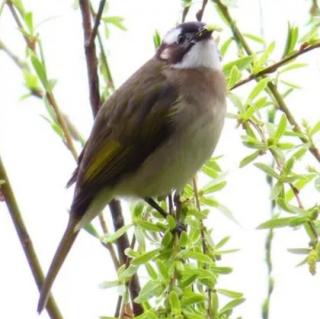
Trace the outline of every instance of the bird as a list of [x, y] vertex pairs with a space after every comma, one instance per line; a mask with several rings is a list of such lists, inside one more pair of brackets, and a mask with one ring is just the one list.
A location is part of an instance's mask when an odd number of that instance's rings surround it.
[[192, 21], [181, 23], [167, 32], [154, 56], [150, 59], [113, 93], [100, 108], [95, 119], [92, 130], [79, 158], [77, 167], [67, 185], [75, 184], [74, 196], [71, 205], [68, 223], [54, 256], [41, 289], [37, 312], [41, 312], [46, 305], [53, 283], [68, 253], [81, 229], [100, 213], [113, 198], [123, 197], [152, 198], [169, 194], [172, 190], [181, 191], [213, 153], [222, 130], [226, 111], [226, 86], [217, 45], [213, 37], [214, 26]]

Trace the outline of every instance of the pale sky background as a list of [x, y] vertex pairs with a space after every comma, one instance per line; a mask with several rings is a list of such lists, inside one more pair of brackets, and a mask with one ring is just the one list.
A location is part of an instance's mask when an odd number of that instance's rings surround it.
[[[73, 192], [65, 189], [65, 184], [75, 166], [74, 160], [59, 139], [41, 116], [45, 111], [42, 102], [33, 98], [22, 101], [18, 98], [25, 93], [20, 72], [4, 54], [0, 51], [0, 72], [1, 94], [0, 117], [0, 150], [26, 223], [43, 268], [47, 269], [67, 221], [67, 212]], [[237, 309], [236, 314], [246, 319], [261, 319], [261, 305], [266, 293], [266, 269], [264, 261], [264, 243], [266, 231], [256, 230], [257, 225], [269, 218], [268, 190], [262, 173], [252, 166], [242, 169], [238, 169], [238, 162], [249, 152], [240, 143], [241, 130], [237, 129], [233, 120], [227, 120], [222, 137], [215, 154], [224, 156], [223, 168], [227, 173], [228, 186], [218, 194], [218, 199], [231, 209], [241, 226], [236, 225], [216, 211], [211, 214], [207, 224], [214, 229], [213, 235], [216, 241], [228, 235], [233, 236], [228, 248], [240, 248], [240, 252], [225, 257], [222, 264], [234, 268], [234, 272], [220, 280], [219, 287], [244, 292], [247, 301]], [[55, 94], [59, 104], [86, 137], [93, 123], [89, 105], [80, 13], [72, 8], [72, 1], [42, 1], [30, 0], [24, 2], [35, 14], [34, 19], [39, 28], [47, 63], [49, 76], [58, 79]], [[82, 232], [72, 250], [55, 283], [53, 291], [65, 319], [93, 319], [103, 315], [113, 315], [117, 297], [113, 290], [102, 290], [97, 286], [103, 281], [116, 279], [108, 253], [88, 233]], [[181, 15], [180, 1], [164, 0], [112, 0], [110, 4], [110, 15], [124, 16], [128, 33], [112, 29], [111, 38], [106, 41], [110, 63], [117, 86], [154, 54], [152, 35], [156, 28], [162, 34], [176, 24]], [[319, 318], [318, 302], [320, 293], [320, 275], [311, 276], [306, 267], [294, 267], [301, 259], [285, 251], [291, 247], [306, 247], [308, 239], [302, 231], [281, 230], [276, 233], [273, 252], [275, 288], [272, 298], [270, 319], [288, 318], [293, 319], [305, 318], [314, 319]], [[0, 271], [0, 318], [25, 318], [29, 319], [48, 318], [45, 312], [39, 317], [36, 312], [38, 292], [4, 203], [0, 203], [0, 249], [2, 253]], [[283, 44], [288, 20], [302, 27], [306, 21], [311, 1], [301, 0], [262, 1], [262, 21], [257, 0], [239, 0], [232, 13], [243, 32], [259, 33], [262, 24], [268, 42], [275, 40]], [[288, 99], [288, 104], [298, 119], [306, 118], [314, 122], [320, 118], [319, 102], [320, 64], [318, 50], [300, 59], [311, 65], [291, 75], [295, 79], [303, 88]], [[0, 39], [14, 51], [23, 55], [24, 45], [6, 8], [0, 19]], [[218, 21], [211, 5], [207, 9], [205, 20], [211, 23]], [[306, 193], [306, 202], [314, 203], [319, 194]], [[199, 8], [201, 1], [194, 1]], [[222, 39], [228, 36], [222, 32]], [[191, 13], [189, 21], [195, 16]], [[229, 111], [235, 111], [231, 105]]]

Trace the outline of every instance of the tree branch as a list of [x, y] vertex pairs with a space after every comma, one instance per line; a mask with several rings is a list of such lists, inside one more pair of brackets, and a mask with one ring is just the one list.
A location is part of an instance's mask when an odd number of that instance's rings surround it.
[[98, 63], [96, 54], [96, 50], [94, 41], [90, 42], [90, 38], [92, 33], [92, 28], [90, 8], [90, 4], [88, 0], [80, 0], [79, 2], [82, 16], [84, 36], [84, 44], [87, 66], [88, 79], [91, 107], [94, 117], [97, 113], [100, 106], [99, 80], [98, 73]]
[[[80, 0], [80, 7], [82, 16], [83, 24], [84, 36], [85, 50], [90, 92], [90, 99], [92, 111], [95, 117], [100, 106], [99, 80], [98, 75], [98, 63], [96, 53], [95, 42], [90, 40], [93, 34], [93, 31], [91, 21], [90, 2], [87, 0]], [[116, 231], [124, 225], [124, 220], [120, 203], [118, 200], [112, 200], [109, 205], [114, 225]], [[132, 301], [133, 309], [135, 315], [140, 315], [143, 311], [142, 307], [134, 302], [134, 298], [138, 296], [140, 290], [140, 286], [137, 275], [134, 275], [129, 284], [129, 288]], [[130, 246], [127, 234], [125, 234], [118, 239], [116, 243], [120, 261], [120, 265], [126, 262], [126, 257], [124, 253], [125, 249]], [[103, 0], [100, 3], [99, 10], [102, 14], [103, 7], [101, 3]]]
[[[44, 279], [43, 272], [41, 268], [40, 263], [33, 246], [32, 241], [25, 225], [20, 211], [12, 189], [8, 178], [0, 155], [0, 180], [4, 180], [4, 183], [0, 185], [0, 190], [3, 195], [18, 236], [20, 242], [28, 262], [33, 275], [33, 277], [39, 290], [41, 289]], [[47, 302], [46, 308], [51, 319], [63, 319], [59, 309], [54, 299], [51, 294]]]
[[315, 49], [320, 48], [320, 43], [316, 43], [305, 47], [303, 47], [298, 51], [283, 59], [263, 69], [256, 73], [252, 74], [245, 79], [244, 79], [240, 81], [230, 88], [230, 90], [232, 90], [238, 87], [258, 78], [265, 75], [275, 72], [275, 71], [289, 62], [306, 53], [310, 51]]
[[201, 9], [197, 12], [196, 17], [198, 21], [202, 21], [203, 16], [206, 6], [208, 2], [208, 0], [203, 0]]

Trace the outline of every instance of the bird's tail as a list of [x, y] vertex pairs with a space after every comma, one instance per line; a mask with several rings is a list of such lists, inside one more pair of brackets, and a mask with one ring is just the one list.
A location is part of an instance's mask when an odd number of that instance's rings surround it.
[[75, 230], [75, 226], [78, 222], [72, 218], [70, 218], [69, 222], [55, 254], [48, 271], [47, 275], [43, 284], [40, 292], [40, 296], [37, 309], [39, 313], [43, 310], [47, 303], [52, 285], [64, 261], [76, 238], [80, 230]]

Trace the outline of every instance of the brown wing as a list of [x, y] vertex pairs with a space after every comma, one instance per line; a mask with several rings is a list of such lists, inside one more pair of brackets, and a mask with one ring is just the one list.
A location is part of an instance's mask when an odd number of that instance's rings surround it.
[[71, 209], [72, 215], [82, 216], [97, 193], [103, 188], [114, 185], [123, 176], [137, 169], [154, 150], [169, 137], [173, 130], [172, 119], [179, 96], [177, 90], [167, 80], [162, 71], [164, 67], [162, 63], [153, 59], [147, 63], [110, 97], [106, 104], [99, 110], [93, 129], [82, 155], [76, 172], [76, 184], [75, 195]]

